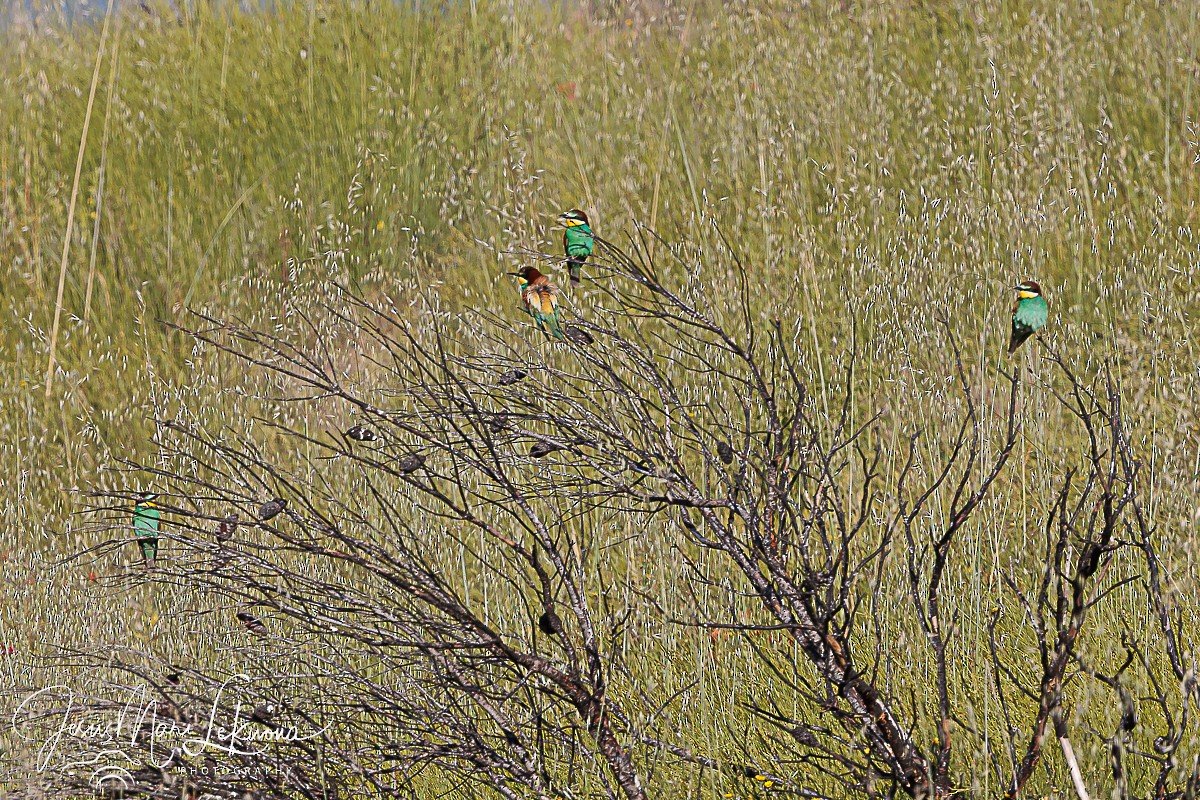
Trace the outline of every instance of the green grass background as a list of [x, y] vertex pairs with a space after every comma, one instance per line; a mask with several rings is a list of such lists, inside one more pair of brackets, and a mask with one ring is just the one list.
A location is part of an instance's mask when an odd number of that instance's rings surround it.
[[[1085, 374], [1114, 357], [1150, 480], [1148, 497], [1189, 632], [1194, 629], [1197, 448], [1195, 318], [1200, 307], [1196, 205], [1200, 190], [1200, 5], [1188, 2], [925, 2], [712, 4], [701, 1], [618, 5], [299, 3], [270, 14], [205, 7], [115, 14], [105, 26], [6, 31], [0, 53], [0, 495], [5, 590], [0, 601], [0, 640], [29, 656], [49, 642], [153, 641], [176, 657], [201, 658], [191, 625], [228, 625], [176, 620], [180, 599], [140, 591], [97, 597], [85, 565], [53, 566], [64, 554], [96, 542], [80, 515], [88, 489], [137, 485], [118, 460], [159, 458], [149, 419], [203, 406], [213, 425], [233, 424], [251, 381], [160, 323], [189, 321], [189, 307], [269, 325], [328, 278], [397, 304], [435, 292], [448, 311], [513, 308], [512, 250], [558, 248], [553, 214], [575, 205], [588, 210], [599, 233], [616, 241], [640, 220], [702, 262], [715, 248], [714, 220], [759, 281], [761, 317], [797, 318], [816, 397], [829, 405], [855, 328], [862, 362], [854, 406], [860, 416], [882, 409], [893, 436], [924, 427], [927, 464], [935, 464], [950, 432], [929, 424], [946, 405], [951, 366], [933, 312], [948, 313], [996, 438], [1003, 401], [990, 396], [1006, 340], [1010, 287], [1027, 276], [1042, 281], [1053, 311], [1045, 337]], [[1034, 344], [1017, 361], [1030, 375], [1020, 452], [965, 540], [951, 579], [964, 630], [954, 666], [957, 698], [995, 726], [993, 688], [983, 678], [986, 610], [1003, 599], [998, 570], [1023, 572], [1055, 479], [1078, 460], [1078, 435], [1039, 381], [1052, 379]], [[645, 678], [664, 698], [693, 676], [702, 681], [678, 710], [697, 749], [718, 753], [736, 747], [720, 723], [769, 680], [735, 637], [716, 641], [642, 615]], [[897, 687], [928, 687], [931, 669], [897, 583], [882, 603], [893, 616]], [[1094, 657], [1110, 658], [1124, 627], [1153, 639], [1136, 584], [1092, 617]], [[671, 542], [647, 540], [622, 554], [616, 569], [671, 604]], [[654, 777], [673, 796], [708, 796], [726, 789], [683, 769]], [[997, 791], [982, 762], [959, 750], [956, 773], [982, 797]], [[1110, 696], [1077, 696], [1074, 713], [1108, 719]], [[1098, 739], [1077, 742], [1101, 786], [1106, 756]], [[1056, 753], [1038, 791], [1066, 785]], [[719, 297], [728, 273], [714, 267], [703, 274]], [[56, 312], [53, 386], [46, 382]], [[1028, 644], [1015, 613], [1009, 635]]]

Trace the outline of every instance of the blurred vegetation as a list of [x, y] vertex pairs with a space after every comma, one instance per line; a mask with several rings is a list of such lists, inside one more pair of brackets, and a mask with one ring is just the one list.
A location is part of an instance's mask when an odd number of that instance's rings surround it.
[[[47, 641], [159, 640], [182, 653], [194, 647], [172, 614], [189, 600], [132, 593], [103, 598], [115, 616], [97, 616], [87, 566], [53, 567], [67, 553], [95, 543], [76, 517], [92, 487], [136, 485], [121, 459], [154, 463], [153, 417], [202, 406], [217, 427], [239, 416], [250, 381], [210, 361], [162, 323], [194, 324], [189, 308], [269, 326], [330, 279], [403, 309], [414, 297], [435, 295], [445, 312], [514, 313], [513, 252], [558, 248], [553, 214], [579, 205], [601, 235], [618, 241], [637, 219], [679, 244], [678, 280], [720, 230], [761, 281], [761, 315], [800, 320], [818, 402], [836, 403], [834, 384], [854, 337], [862, 360], [854, 402], [863, 415], [884, 409], [897, 433], [924, 427], [952, 372], [932, 313], [947, 311], [974, 376], [991, 381], [1007, 340], [1010, 287], [1027, 276], [1042, 281], [1053, 312], [1044, 336], [1087, 372], [1114, 356], [1155, 482], [1155, 512], [1172, 576], [1193, 574], [1197, 523], [1197, 355], [1192, 331], [1200, 304], [1196, 226], [1200, 147], [1200, 6], [1191, 2], [1061, 4], [1044, 0], [851, 3], [409, 4], [301, 2], [258, 14], [218, 5], [130, 7], [93, 26], [9, 28], [0, 54], [0, 442], [6, 589], [0, 614], [0, 643], [31, 656]], [[989, 606], [1002, 569], [1017, 563], [1064, 457], [1078, 445], [1056, 404], [1035, 388], [1025, 410], [1025, 440], [1004, 501], [988, 506], [958, 580], [965, 615]], [[722, 720], [759, 676], [734, 637], [716, 649], [658, 621], [661, 650], [647, 654], [647, 676], [702, 676], [696, 719]], [[670, 543], [644, 543], [645, 590], [670, 594]], [[965, 630], [964, 673], [982, 664], [982, 620]], [[1014, 361], [1034, 385], [1048, 376], [1032, 344]], [[1189, 631], [1195, 630], [1195, 584], [1174, 586]], [[1113, 639], [1140, 620], [1106, 617]], [[989, 779], [982, 762], [972, 780], [985, 797]]]

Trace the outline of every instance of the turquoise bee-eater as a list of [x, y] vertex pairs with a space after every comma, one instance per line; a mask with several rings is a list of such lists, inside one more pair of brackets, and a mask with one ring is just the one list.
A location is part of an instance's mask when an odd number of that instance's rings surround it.
[[524, 267], [520, 271], [508, 274], [516, 276], [520, 281], [521, 298], [524, 308], [534, 319], [541, 330], [548, 336], [563, 340], [564, 335], [558, 316], [557, 298], [558, 290], [548, 277], [533, 267]]
[[571, 283], [577, 286], [581, 281], [581, 271], [584, 263], [594, 250], [595, 238], [585, 213], [578, 209], [573, 209], [559, 215], [558, 219], [564, 226], [563, 244]]
[[1048, 305], [1043, 297], [1039, 283], [1028, 279], [1015, 287], [1017, 297], [1012, 308], [1012, 330], [1008, 351], [1010, 356], [1031, 336], [1045, 325], [1048, 317]]
[[139, 544], [145, 566], [149, 569], [154, 568], [157, 555], [159, 530], [161, 511], [156, 507], [154, 501], [158, 498], [155, 493], [147, 492], [140, 495], [134, 507], [133, 514], [133, 528]]

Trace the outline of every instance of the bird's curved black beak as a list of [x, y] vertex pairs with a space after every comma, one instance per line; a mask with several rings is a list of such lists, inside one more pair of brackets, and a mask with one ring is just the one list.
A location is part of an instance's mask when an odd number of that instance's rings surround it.
[[521, 277], [521, 273], [519, 272], [506, 272], [505, 274], [512, 276], [519, 277]]

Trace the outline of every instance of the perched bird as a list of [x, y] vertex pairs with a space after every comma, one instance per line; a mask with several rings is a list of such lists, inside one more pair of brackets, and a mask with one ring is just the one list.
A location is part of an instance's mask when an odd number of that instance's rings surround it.
[[260, 521], [267, 521], [273, 518], [283, 511], [286, 506], [287, 500], [280, 498], [275, 498], [261, 505], [258, 514]]
[[361, 425], [354, 425], [344, 433], [348, 438], [355, 441], [364, 442], [376, 441], [379, 437], [377, 433]]
[[520, 369], [512, 369], [501, 374], [498, 379], [498, 383], [503, 386], [508, 386], [516, 383], [527, 377], [527, 372]]
[[508, 425], [508, 414], [505, 412], [497, 412], [490, 421], [488, 425], [489, 431], [494, 434], [500, 433], [507, 429]]
[[584, 329], [576, 325], [565, 325], [564, 330], [567, 339], [576, 344], [583, 345], [590, 345], [594, 343], [594, 338]]
[[539, 617], [538, 624], [539, 630], [543, 633], [549, 636], [561, 635], [563, 630], [563, 624], [553, 608], [549, 608]]
[[732, 463], [734, 456], [734, 452], [729, 444], [723, 440], [717, 442], [717, 455], [723, 464], [728, 465]]
[[412, 453], [397, 461], [397, 470], [404, 475], [413, 472], [422, 467], [426, 460], [425, 456], [418, 453]]
[[1011, 356], [1027, 339], [1044, 326], [1048, 316], [1048, 305], [1043, 297], [1038, 282], [1028, 280], [1015, 287], [1017, 297], [1012, 307], [1012, 331], [1008, 351]]
[[158, 495], [151, 492], [141, 493], [135, 504], [133, 512], [133, 528], [138, 540], [145, 568], [149, 570], [154, 568], [157, 556], [160, 519], [161, 513], [154, 503]]
[[263, 622], [251, 614], [245, 611], [239, 611], [236, 615], [237, 618], [250, 633], [256, 636], [261, 637], [266, 636], [268, 632], [266, 627]]
[[524, 267], [519, 272], [509, 273], [520, 279], [521, 298], [525, 309], [534, 319], [539, 327], [547, 336], [562, 339], [564, 335], [558, 319], [557, 301], [558, 289], [544, 274], [532, 267]]
[[592, 253], [595, 245], [594, 234], [590, 228], [586, 214], [577, 208], [559, 215], [559, 220], [565, 227], [563, 238], [564, 251], [572, 285], [578, 285], [581, 281], [581, 272], [583, 264]]
[[232, 538], [236, 531], [239, 523], [239, 515], [235, 513], [227, 516], [219, 522], [216, 534], [216, 538], [219, 543], [223, 543], [228, 541]]

